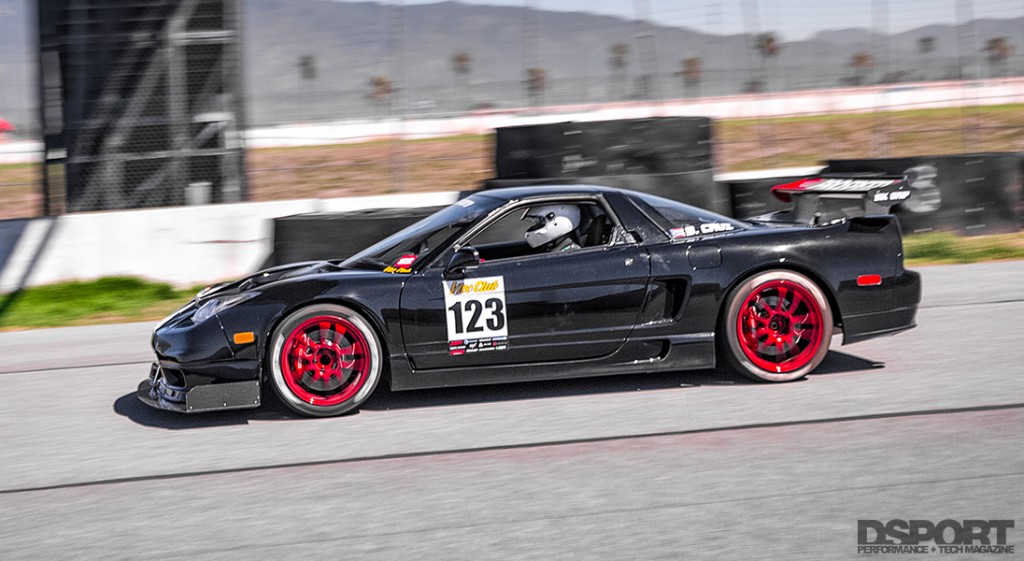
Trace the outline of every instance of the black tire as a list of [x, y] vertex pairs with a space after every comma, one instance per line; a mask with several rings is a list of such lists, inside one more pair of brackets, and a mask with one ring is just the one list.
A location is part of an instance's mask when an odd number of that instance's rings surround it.
[[720, 361], [740, 375], [760, 382], [787, 382], [801, 379], [816, 368], [826, 356], [833, 332], [833, 316], [826, 296], [818, 285], [805, 276], [790, 270], [770, 270], [749, 277], [732, 290], [725, 301], [716, 336]]
[[267, 357], [270, 382], [281, 401], [292, 410], [302, 415], [317, 417], [336, 416], [356, 409], [370, 397], [381, 379], [383, 370], [383, 352], [379, 337], [368, 321], [352, 309], [337, 304], [317, 304], [299, 310], [286, 317], [277, 327], [270, 338]]

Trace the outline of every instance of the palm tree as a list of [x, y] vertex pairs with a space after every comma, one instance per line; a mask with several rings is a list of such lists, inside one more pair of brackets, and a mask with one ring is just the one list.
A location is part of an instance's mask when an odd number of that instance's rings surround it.
[[757, 35], [756, 48], [762, 57], [768, 58], [777, 56], [781, 48], [778, 42], [777, 36], [772, 32], [767, 32]]
[[316, 59], [314, 55], [303, 55], [299, 57], [297, 65], [299, 69], [300, 78], [304, 81], [308, 82], [317, 79], [317, 74]]
[[[302, 84], [301, 87], [305, 101], [306, 108], [312, 108], [317, 106], [314, 94], [315, 90], [315, 81], [318, 75], [316, 63], [316, 59], [314, 55], [301, 55], [296, 65], [299, 71], [299, 77]], [[312, 116], [307, 114], [307, 118]]]
[[380, 110], [386, 107], [390, 98], [393, 93], [393, 85], [391, 79], [386, 76], [380, 75], [371, 78], [369, 84], [371, 91], [367, 96]]
[[[465, 51], [457, 51], [452, 58], [452, 68], [456, 81], [456, 87], [465, 97], [465, 101], [471, 100], [470, 91], [470, 83], [471, 65], [472, 59], [469, 53]], [[468, 102], [463, 103], [468, 110]]]
[[929, 55], [935, 51], [936, 45], [936, 38], [932, 36], [926, 36], [918, 39], [917, 44], [918, 49], [917, 49], [923, 60], [921, 65], [924, 78], [927, 78], [927, 70]]
[[468, 75], [471, 70], [471, 57], [466, 51], [458, 51], [453, 55], [452, 60], [453, 71], [458, 75]]
[[849, 65], [854, 68], [855, 76], [852, 83], [857, 86], [863, 85], [867, 82], [866, 78], [874, 66], [875, 61], [872, 55], [867, 52], [858, 52], [852, 55]]
[[756, 50], [758, 51], [762, 59], [764, 75], [763, 83], [766, 85], [770, 84], [768, 73], [768, 60], [775, 60], [781, 50], [781, 46], [775, 33], [771, 32], [765, 32], [757, 35], [755, 45]]
[[608, 60], [610, 71], [610, 97], [615, 98], [625, 98], [627, 86], [628, 55], [629, 49], [628, 45], [623, 43], [616, 43], [610, 47], [611, 54]]
[[688, 57], [681, 61], [682, 69], [674, 75], [681, 77], [683, 82], [684, 90], [689, 98], [691, 91], [697, 89], [697, 96], [699, 96], [699, 86], [702, 79], [702, 61], [700, 57]]
[[1007, 61], [1013, 52], [1014, 48], [1005, 37], [996, 37], [988, 40], [983, 51], [987, 53], [987, 57], [990, 69], [990, 76], [1005, 76], [1007, 68]]
[[526, 70], [526, 78], [524, 82], [531, 105], [541, 105], [543, 93], [546, 88], [546, 72], [543, 68], [537, 67], [531, 67]]

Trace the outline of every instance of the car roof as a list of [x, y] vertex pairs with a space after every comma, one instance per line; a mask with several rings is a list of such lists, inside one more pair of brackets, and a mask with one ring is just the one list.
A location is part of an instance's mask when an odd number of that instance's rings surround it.
[[539, 184], [535, 185], [483, 190], [473, 192], [472, 196], [481, 196], [508, 201], [537, 196], [550, 196], [611, 193], [620, 193], [628, 196], [629, 193], [622, 190], [610, 187], [584, 184]]

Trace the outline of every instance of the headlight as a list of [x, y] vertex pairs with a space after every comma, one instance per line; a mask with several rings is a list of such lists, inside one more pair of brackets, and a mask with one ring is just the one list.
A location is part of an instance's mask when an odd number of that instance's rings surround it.
[[192, 323], [201, 323], [209, 319], [218, 313], [226, 309], [255, 297], [256, 293], [249, 292], [231, 296], [214, 298], [207, 301], [200, 306], [192, 316]]
[[172, 320], [178, 317], [194, 304], [194, 300], [190, 301], [180, 308], [170, 314], [161, 320], [156, 324], [154, 328], [154, 332], [155, 332]]

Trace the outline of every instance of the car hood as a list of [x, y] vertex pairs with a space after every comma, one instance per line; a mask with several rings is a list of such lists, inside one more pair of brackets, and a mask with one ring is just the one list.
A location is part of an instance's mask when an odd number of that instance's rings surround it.
[[251, 275], [238, 280], [212, 285], [202, 290], [197, 296], [197, 300], [201, 301], [212, 297], [227, 296], [252, 290], [279, 281], [304, 278], [310, 278], [325, 274], [338, 275], [364, 276], [368, 274], [384, 274], [378, 272], [365, 270], [341, 268], [337, 261], [311, 261], [287, 264], [259, 271]]

